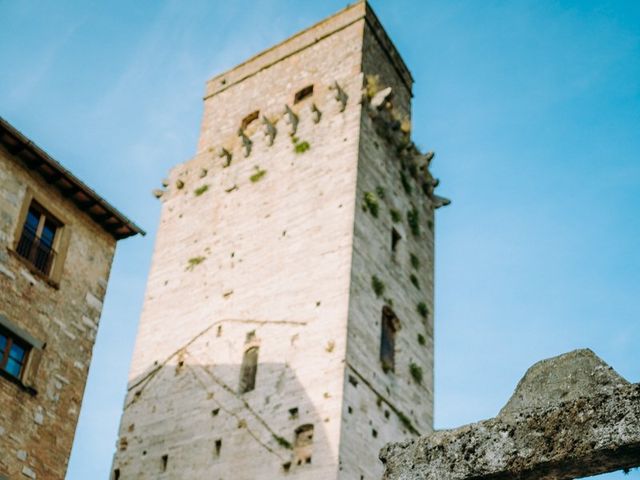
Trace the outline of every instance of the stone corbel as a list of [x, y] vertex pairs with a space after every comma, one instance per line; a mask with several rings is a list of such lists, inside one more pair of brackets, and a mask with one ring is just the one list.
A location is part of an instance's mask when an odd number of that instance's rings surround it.
[[291, 126], [291, 130], [290, 135], [295, 135], [296, 134], [299, 121], [299, 118], [295, 112], [294, 113], [288, 105], [285, 105], [285, 114], [287, 117], [287, 121]]
[[319, 123], [321, 119], [322, 113], [318, 108], [314, 102], [311, 106], [312, 115], [312, 119], [315, 124]]
[[247, 157], [251, 154], [252, 146], [253, 142], [251, 140], [245, 133], [242, 129], [238, 129], [238, 136], [241, 138], [243, 147], [245, 149], [244, 156]]
[[224, 163], [223, 168], [230, 166], [232, 159], [232, 153], [225, 148], [221, 146], [218, 157], [220, 158], [224, 157], [226, 160], [225, 165]]
[[329, 87], [336, 91], [335, 100], [339, 102], [341, 106], [340, 111], [340, 112], [344, 112], [345, 109], [347, 104], [348, 99], [348, 95], [347, 94], [338, 83], [337, 80], [332, 87]]
[[277, 134], [277, 130], [274, 123], [269, 120], [266, 116], [263, 116], [262, 121], [263, 119], [263, 123], [265, 126], [265, 135], [268, 139], [268, 145], [271, 146], [273, 145], [275, 138]]

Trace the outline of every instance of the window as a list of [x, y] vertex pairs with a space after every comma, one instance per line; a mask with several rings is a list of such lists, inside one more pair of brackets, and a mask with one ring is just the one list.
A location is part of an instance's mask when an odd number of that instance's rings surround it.
[[30, 263], [37, 270], [45, 275], [49, 276], [56, 258], [56, 248], [62, 224], [45, 211], [38, 203], [32, 201], [28, 209], [16, 248], [16, 252]]
[[259, 111], [254, 111], [243, 119], [241, 123], [241, 131], [245, 131], [250, 124], [259, 118]]
[[382, 311], [381, 332], [380, 355], [380, 359], [384, 372], [394, 371], [395, 365], [395, 341], [396, 333], [399, 328], [399, 321], [390, 307], [384, 306]]
[[310, 85], [298, 91], [295, 95], [294, 100], [294, 104], [296, 104], [309, 97], [313, 95], [313, 91], [314, 89], [313, 85]]
[[392, 252], [396, 252], [397, 245], [398, 243], [402, 238], [399, 232], [394, 228], [392, 228], [391, 244], [392, 248]]
[[28, 344], [3, 328], [0, 328], [0, 369], [17, 379], [22, 379], [26, 364], [28, 354], [31, 348]]
[[241, 368], [240, 377], [239, 393], [245, 393], [254, 390], [257, 371], [258, 356], [259, 348], [260, 347], [254, 346], [247, 349], [244, 354]]
[[295, 430], [295, 439], [293, 455], [294, 455], [294, 464], [297, 465], [310, 464], [312, 459], [312, 450], [314, 427], [312, 424], [306, 424], [299, 427]]

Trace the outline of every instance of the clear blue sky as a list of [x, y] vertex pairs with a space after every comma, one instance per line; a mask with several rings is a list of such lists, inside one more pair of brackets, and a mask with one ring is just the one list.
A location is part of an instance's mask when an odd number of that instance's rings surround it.
[[[419, 146], [438, 152], [432, 168], [442, 181], [440, 193], [453, 199], [453, 205], [438, 212], [436, 270], [436, 428], [450, 427], [496, 415], [529, 365], [540, 359], [580, 347], [590, 347], [632, 382], [640, 379], [640, 1], [373, 0], [372, 4], [415, 76], [414, 137]], [[133, 344], [159, 215], [159, 203], [150, 194], [173, 164], [186, 160], [195, 152], [205, 80], [345, 6], [345, 1], [264, 0], [248, 2], [182, 1], [0, 1], [0, 114], [149, 231], [148, 237], [125, 240], [118, 246], [68, 476], [69, 480], [108, 478]]]

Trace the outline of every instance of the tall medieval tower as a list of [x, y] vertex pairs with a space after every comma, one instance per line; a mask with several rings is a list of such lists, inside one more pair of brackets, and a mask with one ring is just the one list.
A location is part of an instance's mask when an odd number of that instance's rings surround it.
[[421, 154], [410, 140], [411, 75], [368, 4], [361, 1], [207, 82], [201, 135], [195, 158], [172, 169], [164, 191], [156, 192], [164, 205], [131, 370], [113, 469], [114, 480], [155, 479], [269, 480], [277, 478], [375, 480], [383, 470], [376, 455], [384, 443], [431, 431], [433, 407], [433, 310], [434, 210], [448, 201], [433, 194], [436, 183], [428, 170], [431, 154]]

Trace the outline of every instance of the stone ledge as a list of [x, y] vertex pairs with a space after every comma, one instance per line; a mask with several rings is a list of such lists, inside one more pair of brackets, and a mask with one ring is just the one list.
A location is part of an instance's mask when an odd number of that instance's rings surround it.
[[[508, 416], [502, 416], [451, 430], [439, 431], [414, 441], [390, 444], [382, 449], [380, 457], [386, 467], [385, 480], [474, 479], [552, 479], [556, 480], [571, 479], [640, 466], [640, 384], [629, 384], [612, 371], [606, 378], [610, 380], [623, 380], [613, 385], [607, 381], [605, 389], [592, 388], [583, 395], [567, 393], [569, 400], [509, 412]], [[551, 364], [554, 371], [569, 365], [568, 371], [576, 366], [576, 359], [584, 363], [586, 357], [592, 355], [595, 359], [585, 364], [597, 366], [600, 371], [605, 364], [590, 351], [580, 351], [556, 358], [561, 360]], [[526, 375], [534, 377], [550, 364], [536, 364]], [[582, 378], [602, 379], [600, 372], [591, 375], [582, 373]]]

